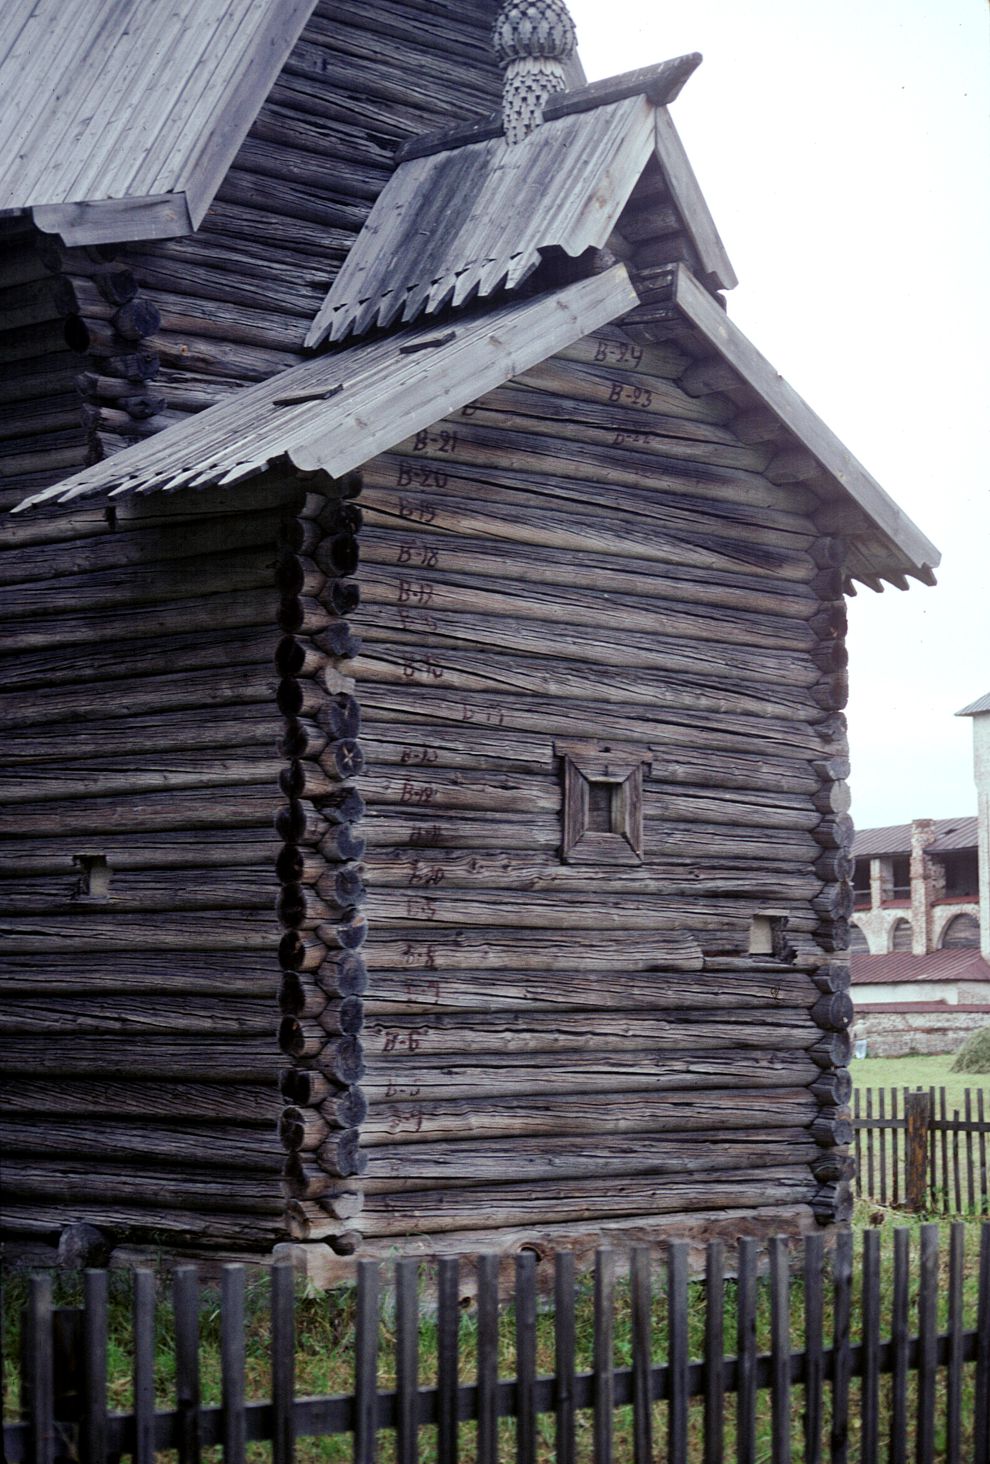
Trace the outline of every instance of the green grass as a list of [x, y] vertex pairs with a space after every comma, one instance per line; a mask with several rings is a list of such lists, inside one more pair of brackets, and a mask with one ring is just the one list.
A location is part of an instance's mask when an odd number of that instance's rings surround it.
[[957, 1107], [964, 1112], [964, 1095], [967, 1088], [974, 1090], [981, 1086], [988, 1093], [984, 1100], [986, 1104], [990, 1095], [990, 1077], [967, 1075], [950, 1072], [954, 1056], [950, 1054], [934, 1056], [911, 1055], [899, 1058], [869, 1058], [851, 1061], [850, 1066], [854, 1086], [858, 1088], [886, 1088], [945, 1087], [949, 1112]]
[[[352, 1386], [355, 1315], [353, 1287], [322, 1295], [297, 1295], [297, 1396], [348, 1393]], [[125, 1411], [131, 1407], [129, 1285], [125, 1274], [112, 1277], [110, 1362], [110, 1407]], [[247, 1373], [249, 1398], [264, 1399], [270, 1378], [267, 1283], [261, 1276], [250, 1285], [247, 1309]], [[204, 1402], [220, 1401], [219, 1300], [215, 1286], [206, 1286], [201, 1311], [201, 1365]], [[166, 1279], [161, 1278], [156, 1338], [158, 1407], [172, 1407], [174, 1396], [173, 1333]], [[17, 1320], [24, 1291], [24, 1278], [16, 1275], [8, 1280], [4, 1335], [7, 1416], [17, 1411]], [[581, 1278], [577, 1317], [578, 1370], [590, 1370], [593, 1361], [594, 1317], [590, 1278]], [[299, 1440], [298, 1464], [342, 1464], [352, 1455], [350, 1436]], [[965, 1328], [975, 1328], [979, 1226], [966, 1226]], [[631, 1363], [630, 1311], [626, 1287], [618, 1285], [615, 1330], [615, 1365], [621, 1367]], [[394, 1311], [385, 1295], [378, 1383], [383, 1390], [394, 1386]], [[463, 1307], [460, 1328], [461, 1381], [474, 1379], [476, 1312], [472, 1301]], [[662, 1271], [657, 1273], [652, 1321], [652, 1355], [656, 1362], [667, 1355], [667, 1319]], [[436, 1321], [426, 1308], [420, 1327], [421, 1385], [436, 1381]], [[689, 1341], [692, 1357], [702, 1356], [705, 1313], [704, 1284], [693, 1280], [690, 1289]], [[881, 1223], [884, 1334], [888, 1326], [894, 1218], [888, 1214]], [[544, 1306], [538, 1316], [538, 1371], [553, 1373], [553, 1313]], [[505, 1307], [500, 1323], [500, 1376], [511, 1377], [514, 1370], [514, 1322], [511, 1307]], [[621, 1464], [632, 1457], [632, 1421], [628, 1407], [615, 1412], [616, 1458]], [[791, 1346], [803, 1344], [803, 1297], [799, 1273], [792, 1278]], [[761, 1352], [769, 1349], [769, 1294], [765, 1280], [760, 1285], [757, 1343]], [[769, 1394], [760, 1394], [757, 1459], [769, 1459]], [[724, 1321], [727, 1353], [735, 1350], [735, 1287], [727, 1282]], [[943, 1282], [938, 1289], [940, 1328], [947, 1324], [947, 1223], [941, 1223]], [[540, 1464], [553, 1464], [553, 1420], [541, 1415], [539, 1427]], [[79, 1302], [80, 1278], [62, 1275], [55, 1281], [59, 1304]], [[591, 1455], [592, 1419], [589, 1411], [578, 1417], [579, 1457], [585, 1462]], [[852, 1336], [857, 1340], [860, 1326], [859, 1257], [861, 1237], [856, 1235]], [[701, 1402], [691, 1407], [692, 1451], [686, 1464], [701, 1459]], [[507, 1419], [501, 1423], [501, 1457], [510, 1462], [514, 1453], [514, 1425]], [[854, 1447], [860, 1425], [858, 1383], [852, 1384], [849, 1425]], [[654, 1421], [656, 1450], [664, 1456], [666, 1423], [663, 1405], [657, 1405]], [[734, 1455], [734, 1403], [730, 1396], [726, 1411], [726, 1457]], [[421, 1435], [421, 1459], [428, 1464], [435, 1458], [435, 1432], [425, 1428]], [[795, 1448], [800, 1445], [801, 1391], [795, 1388], [792, 1403]], [[462, 1427], [463, 1459], [469, 1464], [474, 1454], [473, 1425]], [[913, 1258], [917, 1256], [919, 1219], [910, 1219]], [[252, 1461], [270, 1458], [265, 1446], [252, 1446]], [[966, 1430], [972, 1432], [971, 1369]], [[382, 1460], [392, 1458], [392, 1442], [383, 1438]], [[831, 1318], [826, 1285], [826, 1340], [830, 1339]], [[885, 1420], [888, 1384], [882, 1385], [882, 1415]], [[865, 1218], [875, 1207], [861, 1207], [860, 1216]], [[916, 1274], [912, 1286], [912, 1309], [916, 1298]], [[204, 1457], [212, 1463], [217, 1454], [209, 1450]]]

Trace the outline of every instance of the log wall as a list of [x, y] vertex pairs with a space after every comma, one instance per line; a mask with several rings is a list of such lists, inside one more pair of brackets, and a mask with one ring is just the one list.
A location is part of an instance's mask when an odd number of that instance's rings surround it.
[[4, 506], [213, 403], [246, 382], [260, 380], [300, 361], [306, 331], [393, 166], [394, 153], [411, 136], [484, 115], [500, 105], [501, 81], [489, 38], [497, 5], [486, 0], [382, 0], [371, 8], [348, 0], [319, 1], [195, 236], [71, 250], [17, 221], [5, 221], [0, 239], [0, 404], [18, 403], [0, 443]]
[[[843, 629], [835, 546], [816, 531], [814, 494], [763, 476], [772, 448], [741, 443], [728, 424], [738, 409], [728, 397], [677, 385], [694, 364], [677, 346], [641, 346], [606, 330], [366, 465], [362, 502], [360, 650], [349, 669], [362, 707], [368, 891], [360, 1161], [363, 1210], [348, 1225], [373, 1251], [417, 1234], [424, 1249], [474, 1243], [490, 1227], [548, 1242], [604, 1227], [637, 1233], [760, 1206], [770, 1228], [802, 1214], [828, 1221], [844, 1206], [847, 1023], [846, 974], [828, 963], [844, 913], [844, 728], [834, 670]], [[562, 863], [561, 738], [636, 745], [650, 761], [643, 789], [645, 856], [641, 866]], [[340, 1218], [325, 1216], [342, 1187], [318, 1181], [307, 1233], [339, 1243]]]
[[4, 949], [0, 1027], [5, 1081], [3, 1221], [8, 1234], [47, 1233], [81, 1218], [137, 1238], [265, 1249], [285, 1231], [278, 1120], [279, 1021], [274, 819], [280, 803], [281, 721], [276, 704], [280, 593], [276, 580], [292, 555], [283, 544], [303, 496], [296, 486], [263, 485], [39, 512], [5, 522], [1, 563], [7, 619], [3, 657], [4, 792], [0, 852], [0, 919]]

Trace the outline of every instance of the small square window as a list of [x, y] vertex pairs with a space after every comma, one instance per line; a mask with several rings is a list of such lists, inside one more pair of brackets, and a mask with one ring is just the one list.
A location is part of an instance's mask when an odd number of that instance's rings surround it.
[[639, 749], [609, 742], [556, 742], [553, 750], [563, 760], [564, 784], [562, 858], [568, 863], [639, 864], [643, 859], [643, 822], [642, 777], [644, 764], [650, 766], [650, 758]]

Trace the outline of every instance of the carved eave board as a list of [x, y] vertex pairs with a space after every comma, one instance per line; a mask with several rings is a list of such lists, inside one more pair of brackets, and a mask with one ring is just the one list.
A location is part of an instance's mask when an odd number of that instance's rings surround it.
[[475, 298], [517, 289], [537, 270], [548, 249], [574, 258], [607, 245], [635, 188], [651, 160], [658, 162], [686, 233], [694, 243], [703, 273], [718, 287], [730, 288], [736, 280], [663, 101], [671, 100], [701, 58], [691, 56], [569, 93], [547, 107], [543, 123], [521, 142], [510, 146], [496, 127], [473, 128], [437, 140], [435, 151], [425, 152], [429, 139], [403, 161], [384, 189], [310, 329], [306, 345], [313, 347], [464, 304]]
[[28, 0], [5, 0], [0, 21], [0, 212], [31, 214], [38, 227], [74, 245], [169, 237], [195, 231], [314, 6], [315, 0]]

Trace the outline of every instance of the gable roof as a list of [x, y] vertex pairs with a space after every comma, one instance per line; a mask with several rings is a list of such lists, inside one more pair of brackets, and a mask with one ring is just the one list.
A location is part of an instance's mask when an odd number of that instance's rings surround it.
[[422, 326], [316, 358], [236, 394], [216, 406], [27, 499], [19, 508], [100, 493], [147, 492], [232, 483], [264, 471], [272, 462], [285, 457], [303, 471], [322, 470], [338, 478], [412, 434], [625, 313], [637, 303], [637, 296], [622, 265], [537, 299], [515, 299], [475, 317], [465, 315], [451, 327]]
[[488, 123], [424, 139], [409, 149], [386, 185], [314, 321], [305, 343], [311, 347], [413, 319], [504, 289], [515, 290], [538, 268], [546, 251], [557, 250], [572, 258], [605, 246], [648, 163], [656, 157], [707, 276], [722, 288], [732, 288], [736, 279], [666, 109], [702, 58], [691, 55], [562, 94], [546, 107], [542, 124], [519, 143], [508, 145], [498, 125]]
[[39, 228], [79, 245], [187, 234], [197, 227], [285, 60], [315, 6], [316, 0], [55, 0], [3, 0], [0, 60], [0, 212], [30, 212]]
[[905, 572], [928, 584], [934, 584], [933, 568], [940, 562], [940, 552], [791, 386], [730, 319], [723, 308], [683, 265], [674, 265], [667, 271], [666, 300], [651, 310], [655, 319], [664, 314], [688, 321], [698, 336], [736, 373], [740, 383], [768, 409], [824, 471], [820, 491], [836, 508], [832, 523], [848, 537], [850, 575], [879, 590], [881, 577], [906, 589]]

